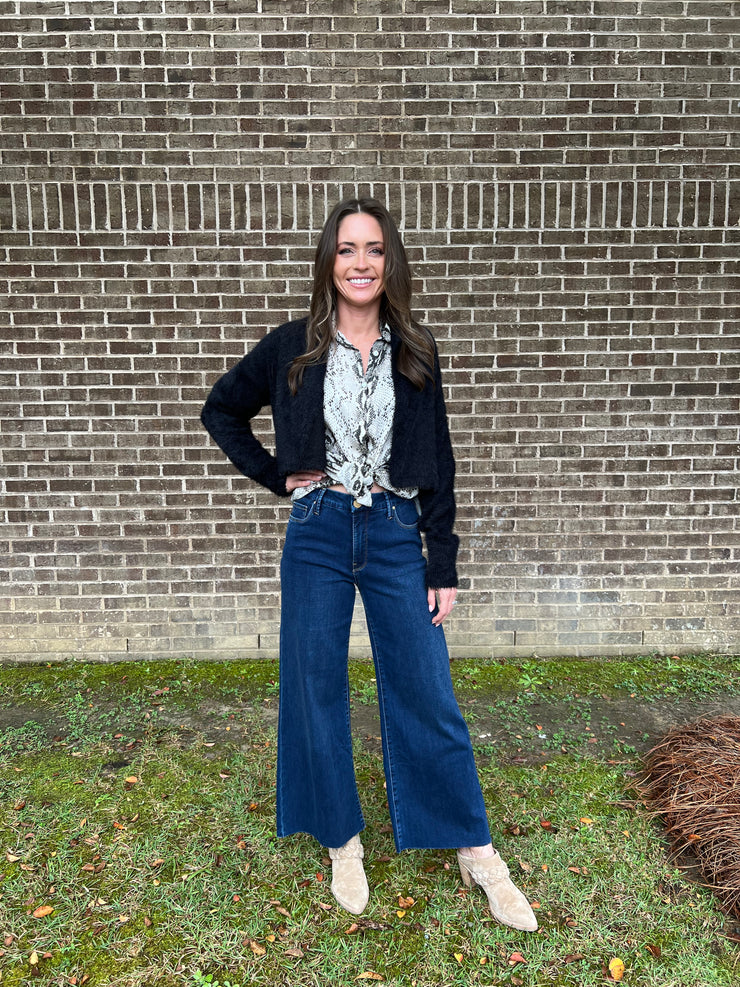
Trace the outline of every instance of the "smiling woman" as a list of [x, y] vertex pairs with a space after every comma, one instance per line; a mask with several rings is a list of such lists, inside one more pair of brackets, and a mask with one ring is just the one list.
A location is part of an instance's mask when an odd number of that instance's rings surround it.
[[[510, 882], [507, 867], [493, 849], [468, 731], [454, 696], [442, 623], [453, 608], [457, 591], [454, 468], [437, 353], [432, 335], [411, 314], [411, 275], [401, 237], [387, 209], [373, 199], [340, 202], [328, 218], [317, 246], [310, 317], [276, 328], [214, 386], [203, 412], [203, 423], [238, 468], [279, 495], [293, 496], [281, 565], [280, 690], [277, 774], [277, 835], [307, 832], [328, 847], [333, 863], [332, 892], [346, 910], [361, 914], [369, 899], [359, 832], [365, 827], [354, 775], [347, 672], [349, 634], [357, 589], [364, 605], [377, 677], [388, 801], [396, 848], [456, 848], [463, 882], [480, 884], [498, 921], [522, 930], [536, 930], [537, 922], [525, 896]], [[272, 406], [276, 452], [272, 456], [253, 435], [249, 421], [268, 403]], [[421, 532], [425, 533], [427, 558], [422, 555]]]

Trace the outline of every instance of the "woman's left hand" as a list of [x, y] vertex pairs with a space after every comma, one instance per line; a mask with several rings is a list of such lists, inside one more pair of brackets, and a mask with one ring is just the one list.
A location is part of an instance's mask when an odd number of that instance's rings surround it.
[[441, 625], [443, 621], [450, 613], [454, 605], [457, 593], [457, 588], [452, 588], [428, 589], [428, 602], [430, 614], [438, 606], [437, 612], [432, 619], [432, 623], [436, 625]]

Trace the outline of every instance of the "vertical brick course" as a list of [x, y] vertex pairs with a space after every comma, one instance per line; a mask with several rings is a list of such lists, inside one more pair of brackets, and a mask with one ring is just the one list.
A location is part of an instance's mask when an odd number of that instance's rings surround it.
[[[0, 2], [0, 286], [2, 518], [0, 577], [1, 656], [8, 658], [273, 655], [277, 645], [278, 561], [287, 507], [236, 474], [199, 428], [198, 410], [212, 382], [272, 326], [306, 312], [313, 247], [329, 207], [344, 195], [373, 194], [387, 203], [400, 222], [414, 268], [417, 311], [438, 336], [457, 455], [462, 591], [448, 634], [454, 654], [508, 656], [738, 649], [740, 640], [740, 534], [738, 530], [738, 242], [740, 235], [737, 51], [740, 4], [695, 0], [510, 0], [284, 1], [98, 0]], [[368, 652], [358, 612], [352, 649]]]

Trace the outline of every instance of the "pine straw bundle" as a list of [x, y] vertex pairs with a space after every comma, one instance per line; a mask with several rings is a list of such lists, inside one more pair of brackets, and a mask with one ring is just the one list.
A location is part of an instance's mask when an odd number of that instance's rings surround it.
[[645, 756], [646, 775], [637, 787], [649, 810], [663, 818], [675, 854], [690, 852], [696, 857], [707, 884], [718, 894], [726, 911], [740, 918], [740, 717], [723, 716], [713, 719], [702, 719], [672, 730]]

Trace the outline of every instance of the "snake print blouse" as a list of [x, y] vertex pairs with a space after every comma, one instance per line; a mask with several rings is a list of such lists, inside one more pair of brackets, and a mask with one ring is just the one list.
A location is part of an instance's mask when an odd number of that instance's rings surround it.
[[371, 489], [374, 482], [389, 491], [407, 498], [414, 498], [419, 490], [406, 488], [398, 489], [391, 484], [387, 469], [390, 454], [395, 400], [391, 370], [390, 330], [384, 325], [380, 326], [381, 337], [372, 344], [366, 372], [363, 373], [362, 355], [338, 330], [328, 354], [324, 391], [324, 410], [326, 445], [326, 478], [309, 486], [296, 489], [291, 496], [297, 499], [318, 488], [342, 484], [360, 504], [372, 505]]

